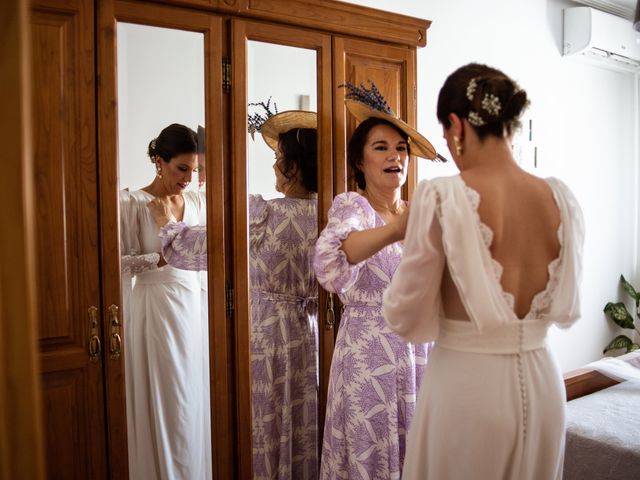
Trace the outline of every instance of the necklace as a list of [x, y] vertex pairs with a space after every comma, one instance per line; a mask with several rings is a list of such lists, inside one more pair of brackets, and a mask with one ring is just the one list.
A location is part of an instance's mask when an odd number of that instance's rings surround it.
[[376, 211], [383, 210], [389, 211], [391, 214], [396, 215], [400, 214], [404, 208], [404, 204], [402, 200], [400, 200], [397, 206], [393, 207], [389, 207], [385, 205], [378, 205], [370, 199], [365, 191], [365, 196], [371, 205]]

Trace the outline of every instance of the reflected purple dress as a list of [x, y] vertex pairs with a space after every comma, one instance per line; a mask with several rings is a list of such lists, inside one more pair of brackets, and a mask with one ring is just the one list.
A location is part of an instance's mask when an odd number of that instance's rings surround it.
[[336, 197], [330, 210], [328, 224], [318, 238], [314, 260], [314, 268], [320, 283], [327, 290], [338, 294], [344, 306], [332, 361], [323, 444], [320, 479], [400, 479], [405, 449], [406, 436], [414, 411], [417, 393], [427, 360], [428, 345], [407, 343], [387, 327], [382, 315], [382, 293], [389, 285], [402, 256], [402, 244], [395, 243], [386, 247], [368, 259], [356, 265], [349, 264], [340, 244], [352, 231], [384, 226], [383, 221], [364, 197], [354, 192], [346, 192]]
[[[317, 479], [318, 471], [317, 464], [318, 436], [317, 419], [318, 375], [317, 287], [312, 265], [312, 258], [317, 235], [317, 200], [288, 198], [265, 200], [257, 194], [249, 197], [249, 227], [251, 306], [251, 342], [253, 479]], [[163, 254], [167, 262], [179, 268], [194, 269], [206, 269], [206, 230], [175, 223], [166, 225], [161, 231]]]

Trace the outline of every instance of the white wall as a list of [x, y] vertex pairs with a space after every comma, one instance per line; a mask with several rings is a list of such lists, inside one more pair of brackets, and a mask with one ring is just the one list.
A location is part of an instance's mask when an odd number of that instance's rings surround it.
[[[118, 134], [119, 176], [120, 188], [138, 189], [150, 184], [155, 175], [155, 168], [147, 154], [148, 143], [165, 127], [173, 123], [179, 123], [196, 130], [198, 125], [205, 126], [204, 119], [205, 106], [204, 93], [204, 36], [200, 33], [123, 23], [118, 23], [117, 34], [118, 104]], [[198, 188], [195, 174], [189, 189]]]
[[[120, 187], [133, 190], [146, 186], [153, 180], [155, 168], [146, 154], [148, 144], [163, 128], [172, 123], [181, 123], [196, 130], [198, 125], [204, 125], [205, 100], [204, 95], [204, 38], [200, 33], [123, 23], [119, 23], [117, 31], [118, 49], [118, 118]], [[316, 85], [316, 51], [251, 41], [248, 46], [248, 97], [250, 102], [265, 102], [271, 96], [279, 111], [299, 109], [301, 96], [308, 96], [308, 110], [316, 111], [317, 98]], [[247, 149], [249, 162], [249, 190], [253, 193], [261, 193], [266, 199], [281, 196], [275, 190], [275, 177], [272, 169], [274, 153], [257, 133], [254, 141], [248, 139]], [[193, 178], [189, 189], [197, 188], [197, 179]], [[250, 107], [250, 113], [256, 111], [263, 113], [262, 108]]]
[[[533, 119], [533, 143], [538, 149], [538, 167], [534, 168], [530, 157], [525, 157], [525, 169], [542, 176], [556, 176], [566, 182], [574, 192], [583, 209], [586, 225], [582, 295], [582, 319], [568, 331], [551, 330], [550, 341], [564, 372], [601, 357], [602, 348], [618, 333], [605, 318], [602, 309], [607, 302], [621, 297], [617, 281], [621, 273], [640, 289], [637, 254], [638, 242], [638, 201], [639, 179], [637, 78], [561, 57], [562, 27], [562, 9], [575, 4], [556, 0], [534, 0], [514, 2], [502, 0], [457, 0], [426, 2], [422, 0], [354, 0], [358, 4], [432, 20], [427, 36], [428, 46], [418, 50], [418, 126], [438, 150], [447, 151], [435, 113], [438, 92], [447, 75], [460, 66], [475, 61], [500, 68], [518, 81], [531, 97], [532, 105], [525, 119]], [[456, 174], [455, 166], [422, 163], [419, 168], [420, 178]]]
[[[309, 96], [308, 111], [317, 111], [316, 50], [311, 50], [253, 41], [248, 44], [248, 84], [247, 88], [249, 103], [266, 102], [271, 96], [271, 108], [274, 113], [273, 102], [277, 104], [278, 112], [301, 109], [300, 100], [301, 96]], [[249, 192], [260, 193], [265, 198], [274, 198], [282, 196], [275, 189], [275, 177], [272, 166], [275, 160], [275, 154], [262, 139], [261, 134], [256, 134], [253, 141], [248, 135], [247, 152], [249, 164]], [[252, 107], [248, 108], [250, 114], [257, 112], [264, 115], [262, 107]]]

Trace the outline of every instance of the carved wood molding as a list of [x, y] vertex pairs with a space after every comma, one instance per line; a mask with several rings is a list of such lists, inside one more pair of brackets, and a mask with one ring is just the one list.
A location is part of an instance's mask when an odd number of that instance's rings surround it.
[[307, 27], [327, 32], [359, 37], [414, 47], [426, 46], [427, 40], [427, 31], [432, 21], [334, 0], [147, 0], [157, 3], [190, 6], [257, 19], [266, 20], [302, 27]]

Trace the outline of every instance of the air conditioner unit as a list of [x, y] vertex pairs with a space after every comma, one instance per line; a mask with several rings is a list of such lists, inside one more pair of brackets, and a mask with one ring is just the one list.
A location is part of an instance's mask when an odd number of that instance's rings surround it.
[[563, 55], [567, 56], [576, 54], [580, 54], [585, 58], [596, 61], [604, 66], [620, 70], [635, 72], [640, 72], [640, 32], [634, 31], [630, 22], [620, 17], [587, 7], [564, 8], [564, 28]]

